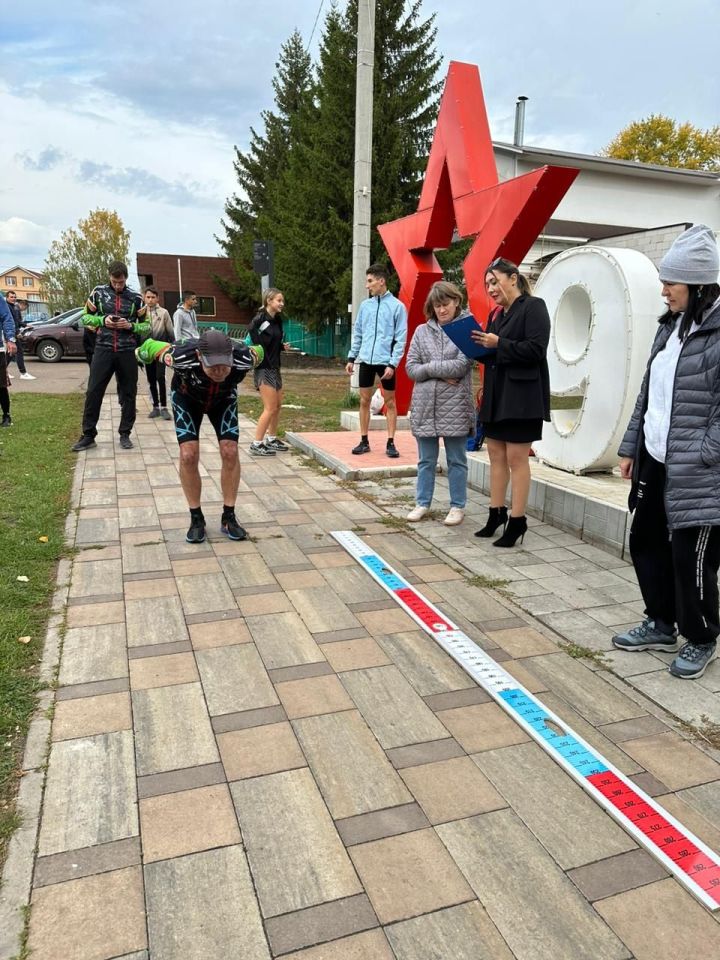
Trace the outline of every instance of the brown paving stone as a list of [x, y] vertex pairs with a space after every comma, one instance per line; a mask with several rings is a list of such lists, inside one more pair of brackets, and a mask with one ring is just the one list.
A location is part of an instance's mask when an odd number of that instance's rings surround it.
[[381, 923], [390, 923], [470, 900], [475, 899], [474, 894], [434, 831], [428, 829], [376, 841], [351, 848], [350, 855]]
[[74, 597], [69, 597], [67, 601], [68, 608], [72, 608], [78, 606], [86, 606], [101, 605], [122, 600], [122, 594], [119, 590], [118, 592], [92, 596]]
[[636, 960], [675, 960], [680, 955], [697, 960], [716, 960], [720, 952], [720, 924], [672, 878], [596, 902], [594, 907], [632, 952]]
[[386, 750], [387, 755], [394, 767], [399, 770], [405, 768], [444, 760], [466, 755], [463, 750], [454, 738], [450, 738], [404, 746]]
[[129, 693], [121, 692], [56, 702], [52, 728], [52, 740], [57, 741], [90, 736], [132, 728]]
[[172, 566], [174, 577], [192, 575], [202, 575], [210, 573], [221, 573], [221, 567], [216, 558], [212, 556], [202, 557], [203, 558], [177, 560], [173, 561]]
[[[378, 921], [366, 894], [355, 896], [312, 907], [281, 917], [271, 918], [265, 924], [273, 955], [287, 954], [288, 950], [296, 950], [310, 944], [321, 944], [343, 938], [342, 943], [348, 944], [348, 935], [377, 927]], [[363, 939], [360, 944], [366, 949], [384, 941], [387, 953], [364, 953], [361, 960], [370, 960], [374, 957], [387, 957], [392, 960], [392, 955], [380, 931], [374, 931], [370, 936], [376, 939]], [[317, 951], [337, 950], [338, 944], [334, 943], [291, 955], [308, 958], [342, 956], [338, 953]], [[345, 947], [349, 951], [342, 954], [343, 960], [354, 957], [360, 958], [357, 941], [355, 946]]]
[[481, 703], [490, 702], [491, 698], [480, 686], [473, 686], [464, 689], [430, 695], [423, 698], [432, 711], [439, 711]]
[[87, 697], [93, 697], [113, 693], [127, 691], [129, 688], [129, 681], [128, 676], [111, 680], [93, 682], [82, 684], [77, 684], [59, 688], [56, 692], [56, 700], [61, 701]]
[[263, 725], [284, 722], [287, 718], [284, 708], [280, 705], [248, 710], [212, 718], [212, 726], [215, 733], [219, 734], [235, 730], [240, 730]]
[[307, 558], [313, 565], [319, 569], [347, 566], [352, 566], [356, 564], [356, 560], [347, 553], [341, 548], [326, 547], [319, 550], [316, 548], [307, 553]]
[[189, 640], [184, 640], [161, 644], [152, 644], [145, 646], [132, 647], [128, 649], [128, 656], [129, 660], [153, 657], [163, 657], [177, 654], [188, 653], [192, 651], [192, 646]]
[[295, 589], [315, 587], [326, 587], [326, 582], [321, 573], [312, 567], [304, 571], [282, 572], [275, 572], [276, 579], [283, 589]]
[[514, 960], [513, 956], [483, 907], [475, 901], [395, 924], [385, 929], [397, 960], [473, 960]]
[[392, 610], [387, 610], [360, 612], [357, 617], [371, 636], [376, 636], [395, 633], [406, 633], [418, 629], [415, 621], [403, 610], [396, 606]]
[[432, 824], [468, 817], [507, 806], [507, 802], [496, 790], [487, 778], [468, 756], [403, 769], [401, 773], [402, 778], [417, 800]]
[[351, 709], [355, 706], [336, 676], [324, 676], [315, 678], [285, 682], [277, 685], [276, 690], [289, 718], [293, 719]]
[[546, 653], [554, 653], [558, 651], [558, 646], [531, 627], [527, 626], [522, 628], [505, 629], [489, 632], [489, 636], [514, 658], [528, 657]]
[[511, 629], [524, 629], [528, 627], [527, 622], [518, 617], [513, 616], [509, 616], [496, 619], [483, 621], [479, 624], [485, 633], [489, 634], [495, 631], [499, 631]]
[[438, 717], [466, 751], [472, 753], [525, 742], [530, 739], [520, 726], [498, 706], [493, 703], [484, 703], [439, 712]]
[[363, 627], [358, 627], [339, 630], [316, 632], [312, 634], [317, 644], [321, 644], [349, 640], [364, 638], [368, 635]]
[[192, 682], [199, 679], [194, 657], [192, 653], [179, 653], [177, 654], [133, 659], [129, 661], [130, 675], [130, 684], [132, 689], [144, 689]]
[[269, 669], [268, 674], [272, 682], [276, 684], [282, 682], [334, 674], [332, 667], [325, 661], [320, 662], [303, 664], [275, 669]]
[[336, 827], [346, 846], [350, 846], [424, 829], [430, 825], [418, 803], [408, 803], [397, 806], [336, 820]]
[[38, 887], [45, 886], [121, 869], [141, 863], [141, 848], [139, 836], [43, 857], [37, 859], [33, 875], [33, 886]]
[[305, 950], [285, 955], [285, 960], [395, 960], [395, 956], [389, 946], [386, 938], [381, 930], [371, 930]]
[[245, 596], [251, 596], [269, 594], [282, 594], [282, 588], [276, 582], [271, 584], [259, 585], [240, 587], [235, 586], [232, 588], [234, 596], [239, 599]]
[[244, 621], [238, 618], [226, 620], [219, 620], [192, 624], [187, 627], [194, 650], [200, 650], [251, 642], [252, 639]]
[[144, 949], [147, 945], [142, 874], [140, 867], [133, 867], [36, 889], [33, 898], [28, 943], [28, 948], [34, 960], [102, 960]]
[[323, 645], [323, 653], [335, 671], [339, 672], [389, 664], [390, 660], [375, 640], [370, 637], [364, 637], [353, 640], [329, 642]]
[[646, 772], [630, 775], [630, 780], [638, 787], [650, 796], [654, 797], [668, 792], [668, 787], [651, 774]]
[[240, 595], [235, 591], [236, 599], [241, 613], [245, 616], [269, 614], [294, 611], [293, 606], [283, 592], [276, 592], [265, 594], [253, 593], [249, 595]]
[[71, 606], [67, 608], [66, 624], [68, 628], [83, 627], [111, 623], [124, 623], [125, 615], [124, 603], [120, 601], [112, 601], [110, 602]]
[[174, 579], [163, 576], [155, 578], [135, 580], [130, 581], [126, 579], [124, 582], [124, 594], [126, 600], [138, 600], [173, 596], [177, 594], [177, 589]]
[[463, 575], [446, 564], [439, 563], [433, 564], [425, 564], [419, 565], [415, 572], [423, 582], [442, 582], [450, 580], [455, 580], [464, 579]]
[[645, 850], [635, 849], [628, 852], [579, 867], [568, 871], [568, 876], [591, 902], [601, 899], [660, 880], [668, 876], [666, 869]]
[[669, 732], [624, 742], [623, 749], [642, 766], [674, 791], [720, 779], [720, 765], [700, 750], [674, 733]]
[[240, 835], [227, 784], [219, 784], [191, 790], [143, 799], [139, 804], [139, 809], [143, 847], [143, 858], [145, 863], [171, 858], [223, 846], [229, 846], [240, 842]]
[[655, 716], [645, 715], [636, 718], [618, 722], [605, 724], [600, 729], [602, 733], [615, 743], [621, 743], [627, 740], [633, 740], [659, 733], [665, 733], [669, 731], [669, 726]]
[[289, 723], [281, 722], [218, 734], [217, 741], [228, 781], [250, 778], [306, 766], [306, 760]]
[[183, 791], [225, 782], [226, 778], [222, 763], [217, 762], [156, 774], [152, 774], [138, 777], [137, 784], [138, 799]]

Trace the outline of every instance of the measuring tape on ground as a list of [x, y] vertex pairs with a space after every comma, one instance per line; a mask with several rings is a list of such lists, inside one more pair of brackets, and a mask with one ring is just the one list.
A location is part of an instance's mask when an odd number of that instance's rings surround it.
[[351, 531], [336, 531], [331, 534], [433, 639], [591, 796], [643, 847], [664, 865], [696, 898], [712, 911], [720, 909], [720, 857], [610, 763], [496, 662], [436, 607], [426, 599]]

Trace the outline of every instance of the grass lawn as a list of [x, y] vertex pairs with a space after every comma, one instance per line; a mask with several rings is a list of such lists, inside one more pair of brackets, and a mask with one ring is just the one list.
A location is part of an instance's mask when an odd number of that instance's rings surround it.
[[[50, 601], [54, 591], [56, 563], [64, 551], [64, 524], [68, 509], [75, 455], [69, 449], [72, 440], [76, 439], [83, 400], [81, 393], [64, 396], [26, 394], [12, 397], [13, 428], [0, 430], [0, 865], [3, 861], [7, 841], [16, 825], [14, 806], [20, 755], [38, 689], [36, 666], [41, 654]], [[19, 639], [31, 637], [29, 643]], [[17, 577], [28, 577], [27, 583]]]
[[[282, 409], [278, 433], [293, 432], [336, 431], [340, 429], [340, 411], [359, 406], [356, 395], [349, 396], [349, 377], [344, 374], [335, 375], [321, 371], [314, 373], [301, 373], [283, 370], [284, 403], [300, 406], [304, 409]], [[243, 383], [238, 402], [240, 412], [256, 421], [262, 411], [262, 402], [252, 386], [252, 379], [250, 375]], [[554, 409], [578, 408], [582, 402], [580, 397], [553, 397], [551, 403]]]

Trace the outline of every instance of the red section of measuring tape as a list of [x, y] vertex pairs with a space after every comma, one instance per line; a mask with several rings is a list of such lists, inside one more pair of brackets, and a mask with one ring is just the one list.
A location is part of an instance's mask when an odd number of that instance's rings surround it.
[[699, 850], [696, 845], [610, 770], [586, 778], [593, 786], [659, 849], [708, 894], [716, 903], [720, 904], [720, 866]]
[[413, 590], [408, 587], [394, 591], [397, 597], [433, 632], [443, 632], [456, 629], [453, 624], [444, 618]]

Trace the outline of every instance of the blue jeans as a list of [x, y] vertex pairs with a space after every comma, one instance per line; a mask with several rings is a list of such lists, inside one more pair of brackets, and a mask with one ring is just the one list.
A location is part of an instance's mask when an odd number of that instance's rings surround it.
[[[450, 499], [450, 506], [465, 509], [467, 495], [467, 436], [457, 436], [443, 438], [448, 468], [448, 476]], [[436, 470], [439, 452], [439, 437], [418, 437], [418, 468], [416, 494], [416, 503], [421, 506], [429, 507], [432, 501], [435, 483]]]

